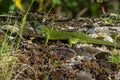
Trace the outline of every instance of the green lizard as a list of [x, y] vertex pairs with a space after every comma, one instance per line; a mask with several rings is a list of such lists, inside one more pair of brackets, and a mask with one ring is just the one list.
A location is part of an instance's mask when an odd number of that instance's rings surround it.
[[45, 26], [41, 25], [40, 24], [39, 22], [35, 21], [31, 21], [30, 23], [31, 25], [37, 33], [42, 35], [42, 36], [46, 38], [46, 43], [44, 44], [47, 44], [48, 40], [68, 40], [68, 44], [70, 48], [72, 45], [72, 44], [79, 43], [88, 43], [102, 45], [110, 46], [115, 47], [116, 45], [116, 48], [120, 48], [120, 45], [110, 42], [97, 39], [93, 38], [91, 38], [86, 35], [82, 32], [74, 33], [76, 32], [71, 32], [59, 31], [47, 28]]

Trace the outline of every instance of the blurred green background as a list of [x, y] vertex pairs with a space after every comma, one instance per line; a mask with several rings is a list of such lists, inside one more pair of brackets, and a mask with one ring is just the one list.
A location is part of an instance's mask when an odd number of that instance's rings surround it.
[[[64, 15], [68, 17], [72, 17], [85, 16], [98, 16], [105, 13], [119, 13], [120, 5], [120, 0], [34, 0], [34, 2], [31, 8], [32, 13], [33, 12], [37, 12], [36, 11], [48, 13], [50, 10], [50, 13], [62, 15]], [[4, 14], [5, 13], [11, 11], [23, 11], [23, 12], [27, 11], [27, 10], [30, 5], [32, 1], [33, 0], [0, 0], [0, 13]]]

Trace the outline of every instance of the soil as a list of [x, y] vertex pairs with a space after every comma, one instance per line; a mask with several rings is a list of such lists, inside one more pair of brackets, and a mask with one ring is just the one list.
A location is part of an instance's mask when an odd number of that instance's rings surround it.
[[[18, 33], [20, 29], [21, 21], [21, 17], [25, 14], [17, 12], [11, 15], [15, 16], [10, 18], [11, 22], [7, 21], [8, 17], [2, 16], [4, 17], [0, 17], [1, 30], [0, 37], [7, 32], [9, 37], [9, 44], [8, 43], [9, 47], [14, 40], [15, 38], [15, 43], [12, 45], [16, 46], [17, 43], [19, 38], [21, 37], [20, 44], [16, 51], [13, 46], [11, 50], [10, 49], [10, 53], [14, 53], [14, 57], [16, 58], [16, 63], [14, 67], [14, 70], [12, 74], [12, 80], [64, 80], [120, 80], [120, 63], [114, 63], [108, 60], [108, 57], [112, 55], [111, 54], [114, 49], [114, 47], [100, 45], [86, 44], [88, 43], [83, 44], [79, 43], [74, 44], [71, 48], [65, 45], [68, 43], [66, 39], [65, 41], [57, 40], [49, 41], [47, 45], [45, 47], [45, 38], [35, 32], [33, 28], [29, 25], [29, 21], [34, 20], [36, 20], [43, 25], [44, 25], [49, 28], [53, 27], [54, 29], [59, 30], [65, 31], [76, 32], [82, 31], [89, 36], [91, 30], [95, 29], [95, 27], [106, 27], [106, 26], [111, 29], [111, 27], [118, 27], [119, 29], [119, 21], [120, 20], [112, 18], [115, 16], [105, 16], [105, 18], [102, 16], [97, 18], [95, 17], [82, 17], [71, 19], [64, 17], [66, 16], [51, 14], [47, 16], [43, 13], [31, 13], [31, 12], [27, 15], [27, 19], [24, 27], [22, 35], [18, 35]], [[114, 34], [120, 34], [120, 33], [115, 30], [115, 32], [114, 32], [114, 28], [110, 33], [111, 38], [114, 38]], [[13, 27], [7, 28], [5, 26], [6, 24], [11, 26], [15, 25], [16, 26], [13, 30]], [[120, 37], [118, 37], [117, 40], [118, 44], [120, 41]], [[100, 36], [101, 37], [96, 37], [99, 39], [104, 38]], [[116, 49], [118, 53], [119, 55], [119, 49]], [[111, 18], [112, 19], [112, 23], [110, 23]], [[45, 18], [45, 22], [41, 22], [44, 20]], [[12, 40], [10, 37], [13, 37]], [[17, 34], [17, 39], [16, 37]]]

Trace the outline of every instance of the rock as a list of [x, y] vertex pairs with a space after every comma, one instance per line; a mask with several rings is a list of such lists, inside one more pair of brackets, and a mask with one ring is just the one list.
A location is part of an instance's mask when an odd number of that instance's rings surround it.
[[92, 75], [88, 72], [84, 71], [80, 71], [78, 74], [77, 80], [92, 80]]

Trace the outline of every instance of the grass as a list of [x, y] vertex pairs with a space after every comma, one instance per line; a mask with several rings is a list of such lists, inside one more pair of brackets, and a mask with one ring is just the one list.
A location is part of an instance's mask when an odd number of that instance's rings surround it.
[[[33, 0], [26, 13], [22, 19], [20, 27], [20, 30], [17, 34], [19, 35], [16, 35], [12, 41], [9, 39], [9, 37], [10, 36], [12, 36], [12, 33], [10, 33], [10, 34], [7, 32], [9, 31], [6, 31], [5, 38], [2, 44], [2, 46], [0, 46], [0, 80], [11, 80], [12, 78], [16, 79], [18, 77], [15, 77], [19, 74], [17, 74], [13, 76], [15, 67], [16, 67], [17, 61], [17, 57], [14, 55], [18, 52], [16, 51], [19, 50], [20, 43], [22, 38], [22, 35], [21, 37], [24, 28], [27, 16], [30, 9], [34, 1], [35, 0]], [[9, 15], [0, 15], [0, 17], [5, 17], [3, 16], [8, 17], [7, 21], [9, 21], [9, 22], [8, 26], [11, 22], [11, 18], [15, 16]], [[49, 15], [49, 13], [55, 4], [54, 4], [48, 13]], [[16, 27], [16, 22], [15, 24], [11, 27]], [[18, 40], [16, 45], [16, 39]], [[47, 78], [46, 80], [48, 79], [48, 77], [46, 74]], [[17, 22], [19, 21], [17, 20], [16, 20]], [[44, 19], [43, 22], [45, 21]], [[49, 74], [50, 76], [50, 71]], [[8, 35], [9, 34], [10, 35], [8, 36]]]
[[[12, 78], [13, 70], [15, 69], [13, 69], [15, 65], [16, 61], [15, 55], [14, 57], [13, 54], [14, 52], [12, 51], [14, 51], [12, 47], [10, 46], [14, 46], [12, 44], [10, 45], [7, 44], [10, 42], [8, 34], [7, 36], [8, 32], [8, 31], [6, 31], [5, 37], [1, 47], [0, 48], [0, 64], [1, 72], [0, 70], [1, 75], [0, 73], [0, 79], [3, 80], [10, 80]], [[9, 23], [11, 22], [10, 18], [9, 21], [8, 19]]]
[[[14, 45], [16, 44], [15, 40], [18, 36], [17, 34], [16, 37], [15, 38], [11, 43], [12, 44], [7, 44], [10, 43], [10, 40], [8, 34], [11, 36], [12, 36], [12, 33], [9, 34], [7, 30], [5, 36], [3, 43], [2, 42], [2, 46], [0, 46], [0, 80], [11, 80], [13, 76], [12, 76], [14, 72], [14, 69], [16, 62], [17, 64], [16, 60], [17, 62], [17, 57], [14, 56], [16, 55], [14, 55], [18, 49], [19, 47], [20, 42], [22, 37], [19, 37], [17, 44], [18, 45]], [[26, 13], [22, 19], [22, 21], [20, 27], [20, 32], [18, 34], [21, 35], [22, 35], [22, 34], [26, 20], [27, 15], [30, 9], [32, 4], [33, 4], [34, 0], [33, 0], [31, 4]], [[11, 17], [12, 19], [11, 15], [9, 16], [8, 14], [8, 17], [7, 22], [8, 20], [10, 24], [11, 22]], [[16, 27], [14, 24], [13, 27]], [[4, 16], [3, 14], [2, 16]]]

